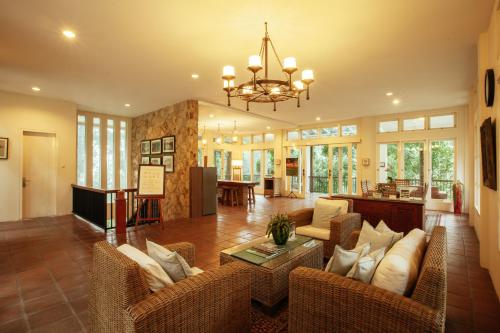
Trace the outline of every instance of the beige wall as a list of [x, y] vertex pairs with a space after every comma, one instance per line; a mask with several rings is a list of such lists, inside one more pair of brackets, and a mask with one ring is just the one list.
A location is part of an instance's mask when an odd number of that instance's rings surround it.
[[[478, 43], [478, 56], [477, 79], [476, 87], [472, 90], [469, 111], [468, 132], [477, 138], [478, 132], [478, 128], [486, 118], [490, 117], [496, 121], [497, 131], [496, 148], [497, 146], [497, 183], [499, 178], [498, 170], [500, 165], [499, 142], [499, 124], [498, 122], [500, 110], [499, 95], [499, 86], [497, 81], [496, 88], [497, 94], [493, 107], [489, 108], [485, 107], [483, 81], [486, 68], [494, 68], [497, 80], [500, 70], [500, 64], [498, 61], [500, 54], [500, 15], [498, 10], [494, 10], [491, 17], [490, 25], [487, 31], [480, 35]], [[480, 213], [471, 204], [471, 221], [475, 228], [479, 238], [480, 244], [480, 265], [489, 269], [491, 277], [497, 293], [500, 297], [500, 257], [499, 220], [500, 198], [498, 192], [483, 186], [481, 176], [480, 187]], [[469, 178], [474, 179], [474, 168], [469, 173]], [[477, 150], [479, 147], [475, 145], [471, 150]], [[498, 1], [496, 1], [494, 8], [498, 8]], [[472, 194], [469, 199], [474, 200], [474, 196]], [[476, 126], [473, 125], [476, 118]]]
[[0, 221], [9, 221], [21, 219], [22, 203], [21, 187], [22, 181], [22, 136], [23, 130], [38, 132], [55, 133], [56, 137], [57, 170], [56, 177], [57, 186], [56, 207], [56, 214], [60, 215], [71, 213], [72, 209], [72, 199], [71, 184], [75, 182], [76, 166], [76, 105], [68, 102], [0, 91], [0, 137], [9, 137], [9, 160], [0, 160]]
[[173, 135], [176, 137], [176, 150], [174, 154], [174, 172], [165, 174], [165, 189], [166, 197], [162, 204], [163, 214], [164, 218], [168, 220], [189, 217], [189, 168], [196, 165], [197, 140], [198, 126], [198, 102], [193, 100], [189, 100], [165, 107], [156, 111], [133, 118], [132, 122], [131, 145], [132, 177], [133, 187], [137, 186], [137, 181], [138, 169], [141, 157], [140, 150], [140, 142], [143, 140], [151, 140]]

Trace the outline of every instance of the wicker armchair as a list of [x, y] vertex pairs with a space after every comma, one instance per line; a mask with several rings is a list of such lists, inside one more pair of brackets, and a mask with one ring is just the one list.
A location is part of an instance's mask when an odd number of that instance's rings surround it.
[[[333, 251], [336, 245], [338, 244], [343, 247], [348, 246], [351, 233], [355, 230], [361, 229], [361, 215], [358, 213], [353, 213], [353, 200], [349, 199], [340, 199], [348, 201], [348, 214], [340, 215], [332, 219], [330, 223], [330, 230], [329, 239], [320, 239], [323, 241], [324, 247], [323, 253], [325, 258], [329, 258], [333, 255]], [[289, 213], [288, 216], [295, 222], [295, 226], [298, 227], [309, 225], [312, 223], [314, 208], [305, 208]]]
[[447, 251], [446, 238], [446, 228], [437, 226], [434, 229], [423, 260], [416, 286], [409, 298], [371, 285], [362, 283], [336, 274], [308, 268], [299, 267], [290, 273], [289, 294], [289, 324], [288, 329], [289, 333], [304, 332], [444, 332], [446, 313], [447, 280], [446, 255]]
[[[102, 241], [95, 244], [93, 251], [93, 260], [90, 273], [90, 294], [89, 301], [90, 323], [90, 332], [145, 332], [248, 332], [250, 328], [250, 309], [251, 305], [250, 292], [250, 272], [242, 263], [232, 263], [180, 281], [155, 293], [151, 293], [138, 265], [107, 242]], [[191, 266], [194, 265], [195, 254], [193, 245], [189, 243], [177, 243], [165, 246], [181, 254]]]

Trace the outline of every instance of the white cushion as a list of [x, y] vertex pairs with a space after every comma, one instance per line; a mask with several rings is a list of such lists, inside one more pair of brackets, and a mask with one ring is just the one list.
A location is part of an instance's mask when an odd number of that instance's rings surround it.
[[174, 282], [178, 282], [179, 281], [193, 275], [191, 269], [183, 257], [178, 254], [177, 252], [173, 252], [162, 246], [153, 242], [146, 240], [148, 255], [158, 263]]
[[407, 295], [413, 288], [418, 276], [419, 266], [425, 251], [426, 242], [425, 231], [418, 229], [414, 229], [391, 248], [386, 255], [375, 272], [372, 282], [372, 284], [381, 288], [392, 291], [401, 295]]
[[385, 252], [385, 248], [381, 248], [374, 251], [365, 256], [360, 256], [356, 262], [346, 276], [360, 281], [365, 283], [369, 283], [372, 279], [377, 267], [384, 256]]
[[375, 230], [371, 225], [371, 224], [364, 220], [362, 227], [356, 246], [357, 247], [362, 244], [369, 243], [371, 244], [371, 252], [381, 248], [389, 248], [392, 243], [394, 236], [392, 232], [382, 233]]
[[343, 249], [340, 245], [336, 245], [334, 251], [333, 255], [330, 259], [326, 267], [325, 271], [335, 273], [344, 276], [346, 275], [358, 259], [361, 256], [365, 256], [369, 252], [370, 248], [370, 244], [366, 243], [356, 248], [349, 250]]
[[303, 226], [296, 228], [296, 234], [311, 237], [317, 239], [325, 240], [329, 240], [330, 238], [330, 229], [318, 228], [311, 225], [305, 225], [307, 226]]
[[389, 228], [383, 220], [380, 220], [380, 221], [376, 227], [375, 230], [382, 233], [387, 232], [392, 233], [393, 235], [393, 239], [392, 243], [389, 248], [393, 246], [396, 242], [403, 238], [404, 234], [403, 232], [395, 232]]
[[174, 283], [172, 280], [158, 263], [153, 259], [141, 251], [127, 244], [123, 244], [117, 248], [117, 250], [128, 257], [135, 262], [142, 268], [145, 273], [146, 279], [149, 286], [152, 291], [155, 292], [165, 287]]
[[335, 200], [321, 199], [321, 198], [317, 200], [316, 199], [312, 222], [311, 225], [318, 228], [330, 229], [330, 223], [331, 219], [339, 215], [347, 214], [348, 202], [345, 200]]

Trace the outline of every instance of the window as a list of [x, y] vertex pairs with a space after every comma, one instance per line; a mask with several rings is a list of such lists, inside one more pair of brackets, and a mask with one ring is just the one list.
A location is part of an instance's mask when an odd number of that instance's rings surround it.
[[120, 168], [119, 172], [120, 176], [120, 186], [122, 190], [128, 187], [128, 176], [127, 169], [128, 171], [127, 144], [127, 121], [120, 121], [120, 139], [119, 148]]
[[251, 142], [251, 136], [243, 136], [242, 139], [242, 144], [250, 144]]
[[379, 122], [379, 126], [378, 131], [380, 133], [397, 132], [398, 130], [398, 120], [391, 120], [389, 121], [385, 121]]
[[273, 142], [274, 140], [274, 134], [272, 133], [266, 133], [264, 136], [264, 141], [267, 142]]
[[352, 195], [357, 193], [357, 146], [358, 145], [354, 144], [352, 145], [351, 158], [352, 164], [351, 169], [352, 175], [352, 186], [351, 191]]
[[232, 152], [230, 151], [224, 151], [224, 179], [227, 180], [231, 180], [232, 172]]
[[101, 142], [100, 127], [101, 123], [100, 118], [95, 117], [97, 118], [93, 118], [92, 142], [92, 173], [93, 179], [92, 186], [97, 188], [101, 188]]
[[288, 141], [292, 141], [299, 140], [299, 131], [288, 131], [287, 134], [287, 139]]
[[263, 136], [260, 134], [256, 135], [253, 135], [253, 142], [254, 144], [258, 143], [262, 143], [263, 139]]
[[272, 177], [274, 174], [274, 149], [268, 149], [266, 150], [265, 151], [265, 162], [266, 162], [265, 166], [265, 170], [264, 172], [266, 177]]
[[408, 119], [404, 119], [403, 122], [403, 130], [406, 131], [417, 130], [421, 130], [425, 129], [425, 118], [423, 117], [419, 117], [421, 118]]
[[202, 167], [203, 165], [203, 155], [202, 150], [203, 149], [199, 148], [197, 154], [197, 163], [199, 167]]
[[215, 150], [214, 153], [214, 165], [216, 169], [217, 177], [218, 180], [222, 179], [222, 152], [219, 150]]
[[320, 131], [320, 136], [323, 137], [334, 137], [339, 135], [339, 130], [338, 126], [334, 126], [336, 127], [324, 128], [323, 127]]
[[433, 141], [431, 145], [431, 198], [436, 199], [443, 199], [452, 200], [452, 187], [455, 177], [455, 140], [440, 140], [438, 141]]
[[478, 123], [479, 113], [477, 113], [475, 124], [474, 143], [475, 147], [474, 152], [474, 205], [479, 215], [480, 213], [480, 203], [481, 181], [481, 156], [480, 133], [480, 129]]
[[86, 117], [82, 115], [78, 115], [77, 134], [77, 185], [86, 185]]
[[403, 145], [403, 154], [404, 174], [403, 178], [410, 180], [410, 186], [422, 186], [424, 178], [424, 142], [404, 142]]
[[106, 156], [106, 174], [107, 180], [106, 184], [108, 189], [114, 189], [115, 185], [115, 165], [114, 142], [114, 120], [108, 118], [107, 123], [107, 133]]
[[302, 130], [302, 139], [308, 139], [317, 138], [318, 136], [318, 130], [316, 129], [309, 129], [305, 130]]
[[383, 144], [379, 144], [379, 166], [378, 164], [379, 171], [378, 178], [378, 182], [383, 183], [389, 182], [398, 178], [398, 143], [385, 143]]
[[342, 136], [353, 136], [357, 135], [357, 125], [343, 125], [342, 128]]
[[262, 151], [260, 150], [254, 150], [253, 152], [252, 150], [253, 160], [253, 181], [254, 181], [260, 184], [261, 182], [262, 156]]
[[451, 115], [432, 116], [430, 117], [430, 121], [429, 126], [431, 129], [444, 128], [451, 128], [455, 127], [455, 118], [454, 114], [449, 114]]
[[225, 136], [223, 140], [224, 143], [227, 144], [231, 144], [233, 143], [232, 138], [231, 136]]
[[249, 151], [243, 151], [242, 156], [243, 165], [242, 166], [242, 177], [243, 181], [251, 181], [251, 152]]

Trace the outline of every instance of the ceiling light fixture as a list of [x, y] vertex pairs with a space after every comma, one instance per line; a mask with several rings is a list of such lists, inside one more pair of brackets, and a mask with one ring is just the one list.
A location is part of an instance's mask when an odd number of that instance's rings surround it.
[[124, 104], [124, 106], [128, 108], [128, 107], [132, 106], [128, 103]]
[[213, 114], [209, 114], [209, 118], [214, 118], [214, 115]]
[[233, 133], [232, 139], [233, 143], [236, 143], [238, 141], [237, 130], [236, 125], [236, 121], [234, 121], [234, 126], [233, 131], [232, 135]]
[[33, 91], [38, 92], [41, 90], [38, 86], [33, 86], [32, 89]]
[[320, 117], [316, 117], [316, 121], [320, 121], [322, 119]]
[[392, 96], [393, 94], [393, 92], [388, 92], [387, 91], [386, 96]]
[[267, 126], [266, 129], [269, 130], [272, 128], [269, 126]]
[[204, 127], [202, 135], [202, 141], [201, 139], [202, 145], [206, 145], [207, 144], [207, 140], [205, 136], [206, 128], [205, 124]]
[[215, 140], [217, 144], [221, 144], [222, 142], [222, 136], [220, 130], [220, 123], [218, 123], [218, 130], [216, 136], [216, 140]]
[[194, 79], [198, 79], [199, 78], [199, 74], [193, 74], [190, 76]]
[[395, 99], [391, 102], [395, 105], [399, 105], [400, 104], [400, 100], [399, 99]]
[[75, 32], [74, 32], [70, 30], [63, 30], [62, 33], [67, 39], [72, 39], [76, 38], [76, 36]]
[[[310, 69], [306, 69], [302, 71], [301, 80], [292, 81], [292, 74], [298, 69], [295, 57], [288, 57], [284, 59], [282, 63], [267, 31], [267, 21], [265, 24], [265, 35], [262, 41], [261, 47], [259, 55], [253, 55], [249, 57], [247, 69], [254, 74], [251, 80], [236, 86], [234, 80], [236, 76], [234, 66], [223, 66], [223, 89], [227, 94], [227, 105], [231, 107], [231, 98], [238, 97], [246, 102], [246, 110], [249, 111], [249, 103], [253, 102], [260, 103], [273, 103], [273, 110], [276, 111], [276, 103], [286, 101], [293, 98], [297, 99], [297, 107], [300, 107], [300, 94], [306, 90], [306, 99], [310, 100], [309, 87], [314, 80], [314, 72]], [[283, 73], [285, 73], [286, 79], [272, 79], [268, 78], [269, 68], [268, 60], [269, 52], [269, 44]], [[264, 68], [264, 77], [257, 76], [257, 73]]]

